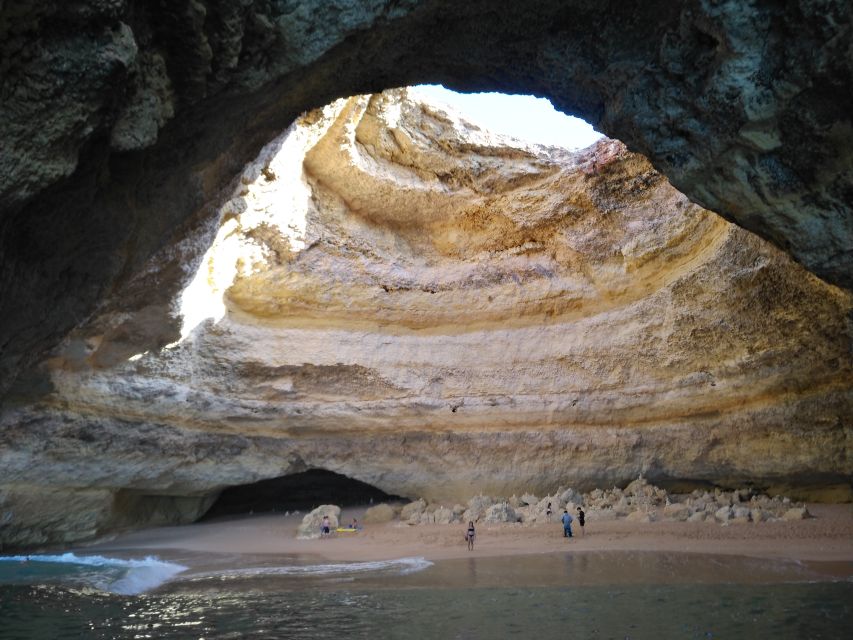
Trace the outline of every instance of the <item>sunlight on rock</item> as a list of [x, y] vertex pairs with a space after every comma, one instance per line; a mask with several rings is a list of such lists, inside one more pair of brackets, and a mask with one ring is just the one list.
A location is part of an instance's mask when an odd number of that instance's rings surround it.
[[219, 213], [220, 227], [210, 247], [205, 254], [192, 280], [180, 296], [181, 339], [169, 347], [183, 342], [199, 324], [209, 319], [218, 322], [227, 311], [223, 295], [237, 279], [261, 272], [270, 265], [288, 261], [305, 248], [306, 217], [311, 205], [311, 191], [306, 181], [303, 165], [305, 154], [324, 134], [347, 103], [342, 99], [326, 106], [322, 111], [321, 126], [310, 126], [301, 117], [283, 134], [265, 147], [254, 162], [245, 169], [231, 199], [222, 206]]
[[[189, 284], [180, 296], [179, 313], [182, 319], [180, 340], [167, 346], [171, 348], [186, 340], [197, 326], [208, 319], [218, 323], [226, 313], [226, 293], [236, 282], [290, 261], [306, 247], [306, 220], [312, 204], [312, 194], [305, 175], [306, 153], [328, 133], [344, 110], [356, 108], [354, 104], [368, 101], [368, 96], [359, 96], [354, 101], [340, 99], [323, 108], [318, 116], [303, 116], [278, 138], [267, 145], [244, 171], [232, 196], [220, 209], [218, 230]], [[511, 140], [517, 146], [542, 144], [570, 148], [585, 147], [600, 139], [601, 135], [585, 122], [556, 111], [546, 99], [498, 94], [459, 94], [436, 85], [406, 88], [411, 99], [436, 109], [453, 124], [453, 130], [463, 131], [470, 143], [488, 146], [506, 144]], [[402, 103], [390, 102], [384, 114], [384, 124], [392, 137], [402, 140], [395, 132], [403, 125]], [[339, 125], [342, 129], [341, 148], [357, 148], [358, 118], [345, 118]], [[352, 163], [355, 167], [370, 156], [351, 152]], [[363, 200], [356, 199], [347, 204], [357, 211]], [[369, 172], [371, 167], [360, 167]]]

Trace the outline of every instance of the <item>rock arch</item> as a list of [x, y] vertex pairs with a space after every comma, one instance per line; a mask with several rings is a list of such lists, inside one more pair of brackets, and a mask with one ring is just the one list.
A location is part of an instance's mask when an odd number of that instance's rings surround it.
[[23, 9], [4, 6], [0, 22], [4, 66], [0, 132], [3, 142], [0, 179], [0, 383], [2, 389], [92, 310], [105, 293], [132, 274], [269, 140], [300, 112], [340, 96], [431, 80], [459, 89], [533, 93], [550, 97], [558, 108], [580, 116], [647, 157], [678, 188], [694, 200], [777, 244], [820, 277], [849, 289], [853, 240], [850, 115], [853, 111], [849, 49], [852, 6], [847, 2], [650, 2], [640, 12], [622, 2], [542, 2], [534, 4], [486, 0], [459, 3], [452, 0], [296, 3], [238, 3], [203, 0], [153, 3], [127, 0], [119, 2], [45, 3]]

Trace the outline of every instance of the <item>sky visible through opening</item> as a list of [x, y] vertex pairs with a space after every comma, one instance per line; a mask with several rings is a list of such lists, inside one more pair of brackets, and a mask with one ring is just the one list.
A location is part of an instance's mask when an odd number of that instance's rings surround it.
[[602, 137], [593, 127], [581, 119], [565, 115], [555, 109], [547, 99], [526, 95], [512, 95], [496, 93], [483, 93], [465, 94], [453, 92], [440, 85], [419, 85], [408, 89], [414, 96], [422, 96], [433, 102], [445, 104], [461, 114], [465, 119], [491, 132], [510, 136], [528, 142], [574, 149], [585, 148]]

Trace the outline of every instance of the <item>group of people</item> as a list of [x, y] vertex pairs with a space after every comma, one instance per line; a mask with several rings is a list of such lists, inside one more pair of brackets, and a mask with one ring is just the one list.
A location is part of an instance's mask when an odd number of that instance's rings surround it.
[[[561, 518], [564, 530], [564, 537], [572, 538], [573, 536], [571, 525], [574, 519], [571, 514], [568, 513], [568, 510], [564, 510], [564, 514]], [[581, 535], [584, 536], [585, 517], [585, 513], [579, 505], [577, 508], [577, 518], [581, 531]], [[549, 511], [550, 509], [550, 502], [549, 504]]]
[[[324, 515], [321, 524], [320, 530], [321, 538], [329, 537], [331, 534], [331, 526], [330, 519], [328, 515]], [[356, 518], [353, 518], [347, 529], [353, 531], [357, 531], [361, 530], [361, 526], [358, 522]]]
[[[573, 516], [565, 508], [561, 520], [564, 531], [564, 537], [572, 538], [573, 534], [571, 525], [574, 520]], [[465, 539], [469, 550], [473, 550], [476, 533], [475, 525], [473, 521], [469, 521], [465, 535]], [[329, 515], [325, 515], [322, 520], [321, 525], [321, 537], [329, 537], [331, 534], [331, 527]], [[585, 521], [585, 513], [579, 505], [577, 508], [577, 519], [583, 536]], [[348, 529], [356, 531], [361, 529], [357, 519], [353, 518]], [[548, 522], [551, 522], [552, 510], [552, 504], [549, 502], [546, 509], [546, 517]]]
[[[564, 537], [573, 538], [573, 534], [571, 525], [574, 520], [573, 516], [565, 508], [561, 521], [563, 525]], [[476, 532], [473, 520], [469, 522], [465, 535], [465, 539], [469, 550], [473, 550]], [[577, 520], [581, 531], [581, 535], [584, 536], [585, 517], [585, 513], [579, 505], [577, 508]], [[549, 502], [546, 509], [546, 520], [551, 523], [552, 508], [552, 504]]]
[[[564, 513], [561, 519], [564, 529], [564, 537], [573, 537], [573, 534], [571, 524], [574, 520], [571, 514], [569, 514], [567, 509], [564, 509]], [[579, 505], [577, 508], [577, 519], [581, 529], [581, 535], [583, 536], [585, 521], [585, 513]], [[551, 522], [552, 508], [552, 503], [548, 502], [546, 510], [546, 517], [548, 522]]]

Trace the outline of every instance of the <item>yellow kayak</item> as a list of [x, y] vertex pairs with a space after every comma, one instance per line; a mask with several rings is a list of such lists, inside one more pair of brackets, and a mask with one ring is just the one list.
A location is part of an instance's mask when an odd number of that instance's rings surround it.
[[339, 527], [335, 529], [336, 532], [343, 533], [347, 533], [356, 532], [359, 530], [354, 528], [349, 528]]

